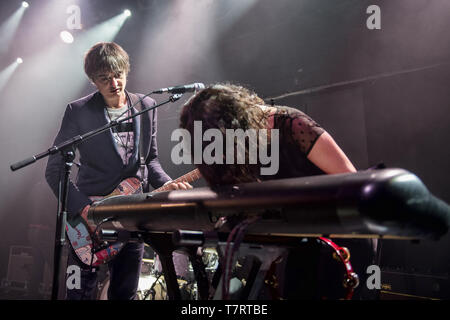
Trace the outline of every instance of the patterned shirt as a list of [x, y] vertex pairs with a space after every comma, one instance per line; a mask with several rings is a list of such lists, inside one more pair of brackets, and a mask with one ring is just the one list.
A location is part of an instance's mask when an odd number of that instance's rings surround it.
[[[134, 121], [138, 121], [139, 117], [135, 118], [131, 118], [125, 122], [123, 122], [119, 125], [112, 128], [112, 134], [117, 147], [119, 153], [122, 159], [124, 165], [128, 165], [134, 153]], [[123, 119], [131, 115], [131, 110], [125, 112], [130, 105], [130, 101], [128, 99], [128, 104], [120, 108], [110, 108], [107, 106], [105, 106], [105, 110], [106, 116], [109, 122], [114, 120], [118, 120]], [[148, 170], [147, 166], [143, 166], [143, 171], [139, 165], [139, 170], [133, 175], [137, 177], [142, 181], [146, 181], [148, 178]]]
[[306, 114], [299, 110], [289, 107], [278, 106], [274, 116], [274, 129], [279, 129], [279, 170], [277, 174], [273, 175], [261, 176], [261, 180], [274, 179], [278, 179], [309, 176], [315, 175], [325, 174], [322, 170], [313, 164], [307, 157], [319, 137], [325, 130]]
[[[127, 121], [122, 123], [116, 127], [112, 128], [112, 132], [116, 146], [117, 146], [124, 165], [128, 165], [129, 160], [133, 153], [134, 138], [133, 125], [132, 118]], [[125, 112], [128, 107], [128, 104], [120, 108], [106, 108], [107, 117], [109, 121], [118, 120], [128, 117], [131, 111]]]

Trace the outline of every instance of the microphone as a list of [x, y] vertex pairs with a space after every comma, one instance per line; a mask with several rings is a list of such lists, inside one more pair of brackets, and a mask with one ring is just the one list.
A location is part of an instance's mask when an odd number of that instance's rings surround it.
[[156, 94], [169, 93], [176, 94], [188, 92], [192, 92], [206, 88], [204, 87], [206, 86], [202, 83], [195, 83], [191, 84], [185, 85], [171, 87], [159, 89], [159, 90], [154, 91], [152, 92]]

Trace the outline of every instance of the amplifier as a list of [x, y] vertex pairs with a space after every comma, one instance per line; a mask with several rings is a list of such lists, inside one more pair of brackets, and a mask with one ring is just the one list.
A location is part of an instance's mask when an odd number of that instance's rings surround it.
[[406, 272], [403, 270], [381, 270], [381, 281], [380, 300], [435, 300], [450, 299], [450, 287], [449, 274], [429, 274], [413, 272]]
[[3, 279], [2, 284], [3, 287], [8, 287], [18, 289], [22, 289], [26, 290], [31, 279], [32, 270], [33, 266], [33, 258], [32, 254], [31, 247], [23, 246], [11, 246], [10, 250], [8, 266], [7, 275], [5, 279]]

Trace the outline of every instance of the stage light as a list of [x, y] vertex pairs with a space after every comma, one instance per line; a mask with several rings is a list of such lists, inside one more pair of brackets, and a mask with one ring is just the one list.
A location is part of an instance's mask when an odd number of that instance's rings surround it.
[[30, 7], [29, 6], [28, 2], [24, 1], [22, 3], [22, 7], [26, 8]]
[[64, 43], [69, 43], [67, 44], [73, 43], [74, 39], [73, 35], [69, 32], [65, 30], [60, 33], [60, 37]]
[[19, 64], [23, 63], [23, 59], [19, 57], [16, 59], [17, 64], [18, 63]]
[[131, 11], [127, 9], [125, 10], [124, 10], [123, 14], [127, 17], [131, 16]]

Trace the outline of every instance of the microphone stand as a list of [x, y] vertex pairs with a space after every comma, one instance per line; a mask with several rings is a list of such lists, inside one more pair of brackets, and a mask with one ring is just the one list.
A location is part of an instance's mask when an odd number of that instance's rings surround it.
[[[55, 240], [54, 254], [53, 277], [51, 300], [58, 300], [61, 261], [62, 251], [65, 244], [65, 234], [67, 214], [67, 204], [70, 180], [69, 178], [74, 161], [75, 155], [75, 150], [77, 145], [124, 122], [136, 117], [144, 113], [157, 108], [170, 102], [174, 102], [180, 99], [183, 94], [174, 94], [167, 100], [148, 108], [142, 110], [120, 120], [114, 120], [103, 126], [81, 135], [75, 136], [59, 144], [54, 146], [43, 152], [13, 164], [10, 167], [13, 172], [31, 164], [38, 160], [60, 152], [64, 160], [64, 174], [62, 180], [60, 175], [58, 195], [58, 209], [56, 221]], [[137, 104], [141, 102], [147, 95], [146, 95], [129, 108], [131, 109]]]

